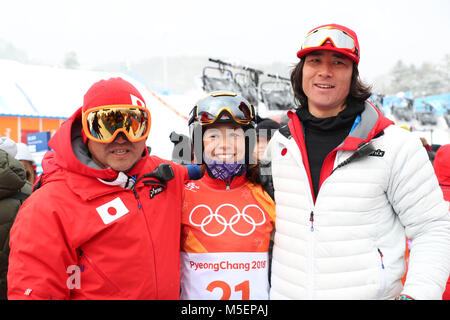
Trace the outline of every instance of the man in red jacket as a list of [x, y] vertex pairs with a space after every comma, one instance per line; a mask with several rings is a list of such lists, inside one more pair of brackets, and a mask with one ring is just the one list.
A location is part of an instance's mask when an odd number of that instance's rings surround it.
[[[443, 192], [444, 198], [445, 200], [450, 202], [450, 143], [442, 146], [437, 150], [434, 161], [434, 167], [436, 175], [438, 179], [439, 184]], [[443, 295], [443, 300], [450, 300], [450, 277]]]
[[184, 182], [188, 177], [188, 170], [184, 167], [150, 155], [145, 143], [150, 130], [151, 118], [142, 96], [134, 86], [119, 77], [97, 82], [85, 93], [83, 105], [66, 121], [52, 138], [49, 145], [54, 151], [48, 152], [43, 162], [44, 173], [38, 183], [38, 187], [23, 205], [11, 230], [10, 243], [11, 248], [8, 278], [8, 299], [179, 299], [179, 268], [180, 218]]

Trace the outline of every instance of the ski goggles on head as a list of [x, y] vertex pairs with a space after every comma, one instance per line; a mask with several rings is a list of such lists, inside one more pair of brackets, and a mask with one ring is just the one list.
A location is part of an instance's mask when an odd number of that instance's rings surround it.
[[355, 54], [359, 59], [359, 54], [355, 39], [352, 38], [349, 34], [342, 30], [330, 27], [324, 27], [315, 30], [309, 33], [305, 38], [302, 45], [301, 50], [302, 50], [314, 47], [319, 47], [323, 46], [326, 41], [330, 41], [332, 45], [336, 48], [341, 49], [346, 49]]
[[102, 143], [109, 143], [113, 141], [120, 132], [124, 133], [130, 142], [136, 142], [147, 138], [150, 130], [151, 118], [148, 108], [132, 105], [112, 105], [110, 106], [102, 106], [87, 110], [82, 117], [82, 122], [83, 130], [87, 137], [91, 140]]
[[253, 120], [255, 113], [253, 106], [248, 102], [237, 95], [233, 93], [221, 93], [217, 94], [212, 94], [205, 98], [200, 100], [191, 112], [189, 124], [196, 120], [202, 125], [214, 124], [218, 119], [225, 119], [225, 115], [229, 115], [231, 121], [233, 121], [238, 124], [247, 125]]

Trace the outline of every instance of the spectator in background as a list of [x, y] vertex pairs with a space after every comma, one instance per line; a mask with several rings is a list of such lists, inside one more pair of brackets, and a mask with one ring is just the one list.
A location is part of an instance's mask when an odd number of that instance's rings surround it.
[[432, 147], [431, 147], [425, 137], [420, 137], [421, 142], [423, 146], [427, 152], [429, 158], [432, 163], [433, 163], [435, 156], [435, 151], [432, 150]]
[[17, 143], [17, 153], [15, 157], [18, 160], [24, 165], [26, 172], [26, 177], [28, 181], [33, 185], [36, 179], [36, 164], [30, 151], [29, 150], [27, 145], [23, 143]]
[[254, 152], [254, 159], [261, 159], [265, 151], [270, 140], [275, 132], [281, 127], [280, 123], [269, 118], [260, 118], [258, 115], [256, 125], [256, 131], [257, 137], [256, 146]]
[[[434, 161], [434, 169], [440, 186], [443, 192], [444, 198], [445, 200], [450, 202], [450, 144], [445, 144], [447, 145], [443, 145], [437, 150]], [[443, 295], [443, 300], [450, 300], [450, 277], [447, 283], [446, 289]]]
[[17, 153], [17, 144], [11, 139], [7, 137], [0, 137], [0, 149], [8, 153], [10, 156], [15, 157]]
[[0, 137], [0, 300], [5, 300], [7, 296], [7, 281], [8, 261], [10, 249], [9, 246], [9, 233], [19, 209], [24, 201], [31, 192], [32, 185], [26, 179], [26, 173], [22, 164], [13, 157], [16, 155], [17, 149], [15, 142], [8, 138]]

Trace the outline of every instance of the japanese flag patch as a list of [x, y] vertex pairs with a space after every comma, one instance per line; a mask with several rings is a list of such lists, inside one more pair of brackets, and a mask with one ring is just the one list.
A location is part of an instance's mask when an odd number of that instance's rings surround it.
[[117, 198], [96, 208], [97, 211], [104, 223], [104, 224], [108, 224], [114, 221], [128, 213], [129, 213], [129, 211], [123, 202], [120, 198], [121, 197], [117, 197]]

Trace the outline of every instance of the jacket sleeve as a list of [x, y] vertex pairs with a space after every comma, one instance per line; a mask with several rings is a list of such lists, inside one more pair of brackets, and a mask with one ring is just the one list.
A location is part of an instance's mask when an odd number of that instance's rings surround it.
[[405, 229], [406, 235], [412, 242], [407, 276], [402, 293], [417, 299], [441, 299], [449, 275], [450, 265], [450, 223], [449, 204], [445, 202], [431, 163], [425, 150], [421, 144], [419, 139], [409, 136], [398, 144], [396, 155], [393, 161], [387, 195], [389, 200]]
[[8, 299], [68, 299], [70, 295], [69, 285], [71, 273], [69, 272], [77, 263], [76, 252], [69, 247], [62, 222], [52, 202], [44, 200], [39, 191], [32, 194], [20, 209], [10, 233], [10, 247], [9, 268], [7, 277], [8, 285]]

